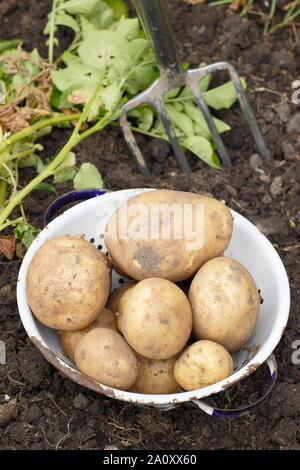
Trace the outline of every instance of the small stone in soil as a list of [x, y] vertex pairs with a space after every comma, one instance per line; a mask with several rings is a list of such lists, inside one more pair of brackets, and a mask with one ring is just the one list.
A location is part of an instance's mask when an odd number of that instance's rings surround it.
[[[265, 183], [270, 183], [270, 175], [266, 174], [262, 174], [259, 176], [259, 180]], [[270, 201], [272, 200], [269, 195]]]
[[84, 395], [80, 393], [77, 395], [76, 395], [73, 401], [73, 404], [76, 409], [84, 409], [90, 404], [90, 400]]
[[263, 163], [261, 158], [259, 154], [252, 154], [249, 160], [249, 164], [252, 169], [259, 168], [261, 167]]
[[39, 406], [35, 404], [31, 406], [30, 406], [29, 410], [28, 408], [26, 419], [27, 419], [29, 423], [36, 421], [40, 418], [41, 414], [41, 410]]
[[272, 200], [271, 196], [267, 194], [268, 195], [263, 196], [262, 200], [263, 204], [266, 204], [267, 205], [271, 203], [272, 201]]
[[273, 197], [275, 197], [279, 196], [282, 192], [282, 183], [283, 185], [282, 177], [280, 176], [276, 176], [278, 177], [275, 177], [270, 186], [270, 192]]
[[18, 408], [17, 399], [15, 398], [11, 400], [6, 404], [0, 406], [0, 426], [2, 426], [8, 423], [17, 417], [18, 413]]
[[289, 104], [285, 101], [281, 101], [280, 103], [276, 104], [275, 110], [277, 113], [280, 119], [283, 123], [286, 123], [288, 120], [290, 113], [290, 109]]
[[298, 133], [300, 129], [300, 112], [297, 112], [289, 121], [287, 125], [286, 129], [288, 133]]

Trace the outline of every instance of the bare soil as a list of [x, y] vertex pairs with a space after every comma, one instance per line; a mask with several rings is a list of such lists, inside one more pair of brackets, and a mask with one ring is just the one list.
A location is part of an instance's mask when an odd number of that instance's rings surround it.
[[[187, 404], [165, 412], [150, 408], [140, 408], [99, 395], [79, 386], [63, 376], [45, 360], [28, 338], [19, 318], [16, 300], [16, 280], [21, 261], [17, 257], [10, 262], [0, 257], [0, 339], [7, 343], [7, 364], [0, 367], [0, 406], [5, 403], [5, 394], [15, 400], [9, 416], [0, 427], [0, 449], [104, 449], [108, 446], [119, 449], [300, 449], [300, 366], [292, 363], [293, 342], [300, 339], [299, 295], [300, 263], [299, 246], [300, 224], [300, 108], [291, 102], [291, 83], [300, 73], [300, 47], [291, 28], [282, 29], [264, 38], [261, 27], [251, 18], [242, 18], [225, 8], [209, 8], [201, 5], [191, 7], [178, 0], [169, 0], [174, 28], [181, 46], [182, 58], [193, 65], [226, 59], [235, 65], [248, 84], [248, 95], [271, 153], [270, 160], [262, 162], [255, 154], [256, 150], [237, 105], [230, 110], [219, 113], [233, 128], [226, 136], [225, 141], [234, 163], [232, 170], [215, 171], [209, 168], [194, 156], [188, 155], [194, 173], [184, 176], [179, 169], [168, 144], [138, 136], [138, 140], [151, 168], [152, 176], [148, 178], [139, 175], [131, 162], [128, 151], [118, 128], [109, 128], [79, 145], [76, 151], [79, 161], [91, 161], [98, 167], [103, 176], [106, 188], [113, 190], [140, 187], [168, 188], [211, 195], [225, 201], [231, 207], [254, 222], [268, 237], [278, 251], [288, 272], [292, 293], [292, 306], [288, 324], [281, 341], [275, 351], [279, 369], [279, 378], [271, 399], [258, 410], [246, 416], [231, 420], [212, 418], [200, 411], [193, 405]], [[51, 2], [7, 0], [0, 3], [1, 37], [5, 39], [23, 38], [26, 50], [36, 47], [46, 56], [45, 38], [42, 33]], [[250, 403], [265, 389], [267, 378], [266, 366], [262, 367], [227, 393], [217, 398], [218, 405], [229, 407]], [[42, 229], [44, 211], [54, 198], [53, 192], [34, 191], [24, 203], [31, 222]], [[57, 130], [44, 140], [46, 156], [53, 154], [65, 136], [65, 131]], [[56, 186], [57, 193], [62, 194], [71, 188], [67, 183]], [[61, 46], [70, 39], [66, 30], [61, 35]], [[24, 182], [30, 178], [32, 172], [25, 170]]]

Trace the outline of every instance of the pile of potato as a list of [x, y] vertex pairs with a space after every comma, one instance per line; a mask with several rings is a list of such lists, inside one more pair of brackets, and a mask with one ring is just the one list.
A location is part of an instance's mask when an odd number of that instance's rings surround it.
[[[259, 314], [260, 296], [252, 276], [242, 264], [231, 258], [222, 256], [231, 239], [233, 222], [230, 210], [222, 203], [214, 199], [190, 193], [164, 190], [140, 193], [115, 211], [106, 227], [105, 242], [109, 256], [105, 256], [94, 246], [82, 238], [68, 235], [54, 238], [46, 242], [36, 253], [29, 267], [27, 278], [27, 298], [32, 312], [40, 322], [59, 331], [62, 346], [65, 354], [83, 374], [107, 386], [143, 394], [164, 394], [198, 389], [220, 381], [231, 375], [233, 371], [232, 353], [240, 349], [252, 334]], [[204, 208], [203, 231], [195, 231], [193, 240], [174, 236], [170, 239], [111, 236], [114, 226], [123, 229], [117, 233], [130, 234], [129, 227], [135, 216], [124, 218], [124, 211], [133, 204], [154, 205], [170, 205], [175, 204], [191, 206], [190, 221], [196, 229], [196, 209], [200, 204]], [[129, 280], [111, 293], [111, 266]], [[176, 226], [180, 221], [174, 216], [171, 222]]]

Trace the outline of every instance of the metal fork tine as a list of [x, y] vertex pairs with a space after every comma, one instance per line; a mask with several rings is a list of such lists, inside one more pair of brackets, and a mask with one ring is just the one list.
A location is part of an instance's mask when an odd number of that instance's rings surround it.
[[126, 113], [122, 113], [119, 119], [120, 126], [122, 130], [125, 139], [130, 151], [132, 158], [140, 173], [145, 176], [150, 176], [150, 172], [145, 160], [138, 146], [135, 138], [132, 132], [130, 123], [127, 119]]
[[249, 127], [255, 141], [261, 157], [266, 158], [268, 157], [270, 153], [266, 145], [263, 137], [261, 133], [258, 125], [247, 97], [238, 74], [234, 67], [230, 64], [225, 62], [227, 70], [229, 71], [231, 78], [237, 92], [239, 101]]
[[169, 119], [163, 100], [156, 101], [153, 105], [156, 109], [158, 113], [167, 134], [171, 145], [174, 151], [177, 160], [180, 166], [181, 170], [185, 173], [191, 173], [191, 169], [189, 164], [186, 158], [185, 154], [180, 146], [173, 127]]
[[176, 42], [168, 15], [166, 0], [133, 0], [137, 11], [147, 36], [151, 42], [155, 53], [160, 71], [160, 77], [146, 90], [123, 106], [123, 114], [120, 119], [121, 127], [130, 150], [134, 161], [142, 174], [149, 175], [149, 170], [135, 140], [129, 123], [126, 118], [125, 113], [142, 103], [147, 103], [155, 107], [164, 127], [181, 169], [184, 173], [190, 173], [191, 169], [174, 131], [164, 104], [163, 96], [168, 91], [183, 86], [189, 86], [204, 117], [218, 151], [219, 156], [223, 164], [228, 167], [232, 167], [232, 163], [219, 132], [216, 127], [213, 117], [200, 90], [199, 83], [208, 73], [223, 70], [228, 71], [236, 91], [244, 115], [261, 156], [266, 158], [269, 153], [244, 90], [236, 69], [229, 62], [220, 62], [190, 70], [183, 70], [180, 59]]
[[263, 137], [261, 133], [253, 112], [245, 92], [242, 85], [239, 75], [234, 67], [230, 63], [226, 62], [220, 62], [206, 66], [205, 65], [205, 70], [211, 72], [223, 70], [227, 70], [228, 71], [233, 84], [236, 90], [241, 107], [247, 123], [255, 141], [257, 147], [260, 154], [263, 158], [267, 158], [270, 153], [266, 145]]
[[222, 139], [218, 131], [214, 122], [210, 111], [204, 100], [204, 99], [199, 87], [199, 81], [191, 80], [187, 80], [188, 84], [192, 91], [198, 105], [203, 115], [211, 133], [213, 139], [217, 147], [219, 155], [221, 160], [224, 165], [230, 168], [232, 167], [232, 163], [228, 153], [225, 147]]

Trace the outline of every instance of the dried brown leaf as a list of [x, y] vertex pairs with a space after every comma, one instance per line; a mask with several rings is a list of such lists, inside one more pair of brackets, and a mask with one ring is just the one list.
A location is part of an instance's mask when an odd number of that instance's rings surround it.
[[238, 10], [241, 6], [245, 5], [245, 0], [235, 0], [230, 4], [229, 8], [234, 11]]
[[[66, 108], [62, 110], [63, 113], [67, 115], [73, 114], [77, 114], [79, 113], [79, 109], [74, 107], [70, 107], [72, 108]], [[87, 129], [89, 127], [87, 123], [85, 122], [83, 122], [80, 128], [81, 131], [83, 131]], [[76, 126], [77, 122], [77, 120], [74, 120], [70, 121], [72, 125]]]
[[189, 5], [193, 5], [206, 3], [205, 2], [205, 0], [183, 0], [184, 2], [185, 3]]
[[3, 254], [7, 259], [12, 260], [15, 250], [15, 245], [16, 239], [15, 241], [15, 236], [0, 236], [0, 254]]

